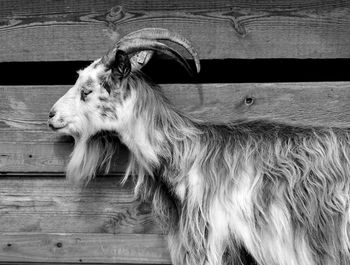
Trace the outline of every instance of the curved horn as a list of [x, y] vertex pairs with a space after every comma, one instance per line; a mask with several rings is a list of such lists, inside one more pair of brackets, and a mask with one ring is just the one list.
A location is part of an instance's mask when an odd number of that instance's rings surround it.
[[105, 65], [107, 69], [111, 68], [111, 66], [112, 66], [115, 59], [115, 56], [117, 48], [112, 48], [101, 58], [101, 63], [102, 61], [103, 65]]
[[167, 40], [173, 42], [182, 46], [191, 54], [195, 62], [196, 68], [198, 73], [200, 70], [200, 64], [199, 57], [196, 51], [190, 42], [178, 33], [172, 32], [166, 29], [160, 28], [143, 28], [145, 29], [138, 30], [134, 32], [132, 32], [122, 38], [119, 42], [120, 43], [127, 40], [141, 38], [139, 39], [160, 40]]
[[148, 50], [159, 51], [173, 58], [180, 64], [191, 74], [191, 68], [187, 62], [178, 52], [166, 45], [157, 41], [150, 40], [146, 39], [132, 39], [123, 42], [119, 45], [118, 49], [125, 51], [127, 54], [134, 53], [139, 52], [137, 51]]
[[200, 63], [199, 58], [197, 53], [189, 41], [180, 35], [176, 33], [170, 31], [166, 29], [158, 28], [146, 28], [130, 33], [122, 38], [116, 43], [115, 47], [110, 50], [101, 60], [107, 67], [111, 66], [114, 60], [114, 56], [117, 49], [121, 49], [127, 53], [131, 53], [143, 50], [149, 50], [160, 51], [171, 57], [175, 58], [188, 72], [191, 72], [188, 64], [184, 58], [177, 52], [168, 46], [164, 44], [157, 41], [158, 40], [166, 40], [171, 41], [182, 46], [191, 54], [194, 59], [197, 71], [198, 73], [200, 70]]

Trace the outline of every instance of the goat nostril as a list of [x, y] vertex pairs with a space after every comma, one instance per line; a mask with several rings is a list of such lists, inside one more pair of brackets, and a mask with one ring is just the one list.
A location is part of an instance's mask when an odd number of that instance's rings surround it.
[[49, 118], [53, 118], [55, 116], [56, 112], [54, 111], [50, 111], [49, 114]]

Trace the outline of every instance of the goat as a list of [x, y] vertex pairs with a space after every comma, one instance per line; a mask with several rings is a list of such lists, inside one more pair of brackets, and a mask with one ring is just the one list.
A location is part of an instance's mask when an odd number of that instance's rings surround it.
[[130, 150], [130, 160], [124, 181], [131, 175], [135, 180], [135, 193], [140, 199], [152, 201], [154, 212], [167, 232], [168, 243], [172, 261], [174, 265], [221, 264], [241, 264], [240, 248], [246, 249], [259, 265], [315, 265], [350, 264], [349, 241], [350, 129], [290, 125], [269, 121], [239, 121], [228, 124], [210, 124], [192, 118], [177, 110], [166, 98], [159, 87], [147, 79], [141, 71], [155, 52], [162, 52], [172, 57], [189, 71], [189, 64], [178, 52], [160, 41], [166, 40], [183, 46], [193, 57], [198, 72], [200, 68], [198, 55], [188, 40], [176, 33], [161, 28], [146, 28], [126, 35], [105, 55], [81, 71], [75, 85], [55, 103], [49, 114], [49, 124], [52, 129], [75, 137], [75, 146], [66, 170], [67, 179], [74, 183], [86, 184], [101, 170], [108, 172], [116, 146], [110, 141], [111, 135], [117, 135]]

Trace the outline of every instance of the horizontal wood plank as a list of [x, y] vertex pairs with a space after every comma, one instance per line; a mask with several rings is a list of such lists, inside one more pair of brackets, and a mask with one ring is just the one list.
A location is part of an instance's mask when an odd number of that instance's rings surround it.
[[[3, 137], [0, 146], [0, 172], [4, 173], [7, 172], [40, 172], [44, 173], [55, 172], [64, 172], [64, 166], [67, 162], [73, 147], [70, 137], [67, 142], [62, 142], [59, 137], [58, 143], [55, 141], [42, 143], [33, 139], [33, 141], [29, 143], [27, 138], [23, 143], [18, 141], [6, 143], [7, 135], [12, 134], [11, 130], [0, 133]], [[129, 153], [124, 145], [120, 145], [119, 151], [114, 155], [112, 170], [115, 173], [121, 173], [125, 171]], [[19, 138], [25, 138], [28, 134], [25, 130]], [[36, 132], [37, 134], [41, 134], [43, 132]], [[68, 139], [64, 137], [63, 139]]]
[[143, 235], [135, 234], [131, 235], [91, 234], [80, 234], [62, 233], [56, 234], [34, 233], [0, 233], [0, 261], [9, 262], [46, 262], [75, 263], [125, 263], [158, 264], [170, 264], [170, 260], [165, 241], [162, 235]]
[[[194, 117], [210, 122], [225, 123], [240, 119], [265, 119], [298, 124], [334, 126], [350, 126], [350, 82], [324, 82], [318, 83], [222, 84], [179, 84], [163, 85], [164, 92], [177, 108]], [[48, 113], [51, 107], [58, 98], [65, 93], [68, 87], [54, 86], [16, 86], [14, 87], [0, 87], [0, 173], [5, 174], [11, 172], [63, 172], [66, 163], [73, 146], [72, 139], [68, 137], [62, 137], [49, 130], [46, 123]], [[128, 157], [126, 148], [121, 146], [119, 154], [115, 158], [113, 172], [124, 172]], [[246, 98], [251, 99], [251, 104], [247, 104]]]
[[122, 187], [120, 183], [120, 178], [99, 178], [83, 189], [72, 187], [61, 178], [30, 177], [32, 178], [2, 177], [0, 181], [0, 264], [8, 262], [49, 262], [68, 263], [117, 263], [166, 264], [170, 263], [167, 245], [161, 232], [155, 223], [150, 211], [149, 205], [135, 200], [132, 193], [132, 185], [129, 181]]
[[41, 0], [33, 1], [5, 0], [0, 2], [0, 62], [17, 61], [42, 61], [91, 60], [101, 57], [119, 36], [144, 27], [163, 27], [179, 32], [191, 40], [203, 59], [238, 58], [350, 58], [350, 5], [349, 1], [317, 0], [298, 0], [288, 1], [282, 0], [272, 1], [266, 0], [258, 1], [246, 0], [195, 1], [175, 0], [170, 2], [165, 0], [141, 1], [134, 0], [70, 1], [53, 1]]
[[29, 178], [17, 177], [0, 177], [0, 264], [8, 262], [22, 262], [89, 263], [113, 263], [170, 264], [170, 259], [163, 233], [156, 224], [148, 203], [143, 203], [134, 199], [132, 182], [127, 182], [124, 186], [120, 185], [121, 177], [99, 177], [84, 188], [73, 187], [66, 182], [63, 177], [34, 177]]
[[163, 234], [153, 217], [148, 203], [135, 200], [133, 193], [133, 184], [129, 181], [122, 187], [121, 182], [121, 177], [99, 177], [84, 188], [73, 187], [65, 181], [64, 177], [16, 177], [0, 177], [0, 233], [30, 232], [35, 233], [94, 233], [117, 234]]

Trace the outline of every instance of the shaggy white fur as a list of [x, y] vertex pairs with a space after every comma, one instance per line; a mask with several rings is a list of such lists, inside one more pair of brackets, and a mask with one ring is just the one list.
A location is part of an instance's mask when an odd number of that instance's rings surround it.
[[190, 118], [175, 109], [164, 96], [159, 87], [151, 83], [136, 69], [123, 69], [132, 66], [123, 52], [116, 51], [118, 65], [105, 66], [99, 59], [80, 72], [79, 80], [53, 107], [54, 116], [49, 120], [52, 128], [74, 136], [76, 144], [67, 168], [67, 178], [76, 183], [86, 183], [94, 177], [97, 171], [104, 168], [108, 171], [115, 148], [111, 135], [116, 134], [130, 150], [130, 162], [126, 175], [136, 179], [135, 192], [142, 199], [153, 201], [154, 211], [169, 235], [169, 247], [173, 264], [240, 264], [240, 249], [245, 248], [260, 265], [317, 265], [350, 264], [349, 246], [350, 130], [346, 129], [316, 127], [291, 126], [263, 121], [238, 122], [224, 125], [204, 123]]

